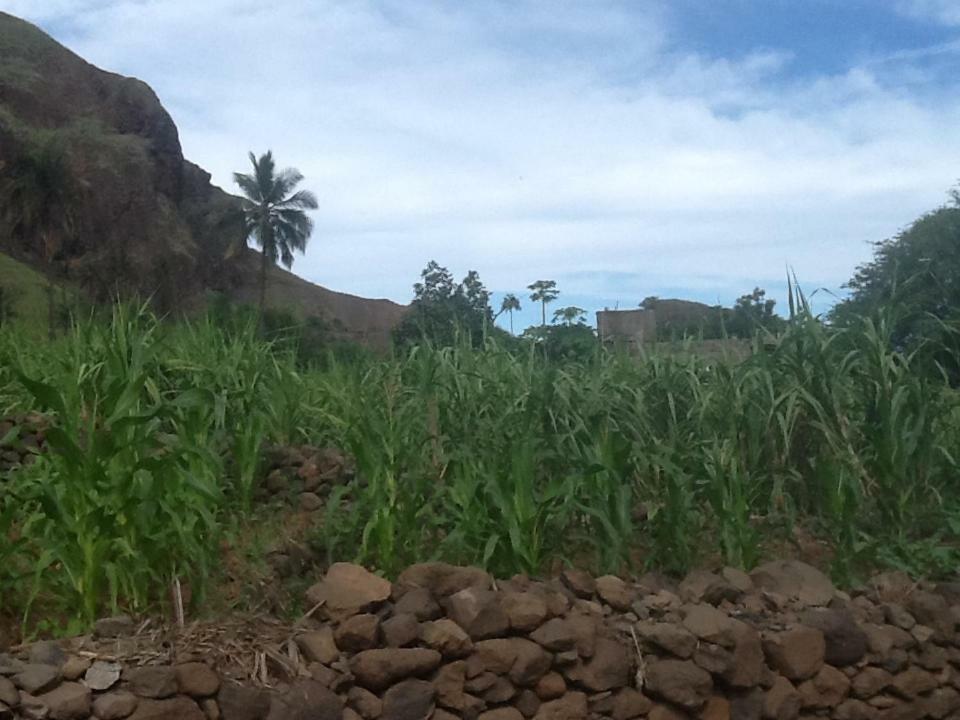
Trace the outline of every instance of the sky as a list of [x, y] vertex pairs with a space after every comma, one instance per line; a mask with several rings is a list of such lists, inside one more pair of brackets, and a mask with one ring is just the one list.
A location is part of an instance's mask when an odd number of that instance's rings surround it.
[[525, 308], [514, 320], [518, 329], [540, 319], [525, 287], [536, 279], [555, 279], [562, 294], [556, 305], [577, 305], [587, 310], [636, 307], [646, 296], [678, 297], [725, 305], [760, 285], [785, 308], [786, 276], [791, 271], [821, 309], [829, 306], [857, 265], [870, 259], [871, 243], [894, 236], [918, 216], [943, 204], [960, 175], [960, 0], [272, 0], [0, 0], [0, 8], [35, 22], [62, 43], [101, 68], [143, 79], [153, 87], [179, 128], [185, 156], [211, 172], [215, 183], [232, 191], [232, 171], [247, 171], [247, 152], [272, 149], [280, 165], [297, 167], [319, 199], [314, 236], [293, 271], [331, 289], [408, 303], [421, 268], [434, 259], [461, 277], [474, 268], [496, 296], [516, 292]]

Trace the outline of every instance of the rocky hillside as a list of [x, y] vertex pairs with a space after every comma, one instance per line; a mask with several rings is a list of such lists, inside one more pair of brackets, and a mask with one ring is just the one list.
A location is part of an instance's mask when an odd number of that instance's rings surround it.
[[[100, 70], [57, 43], [37, 27], [0, 12], [0, 182], [9, 179], [18, 159], [39, 143], [53, 139], [65, 148], [71, 182], [70, 227], [46, 254], [36, 233], [0, 229], [0, 251], [58, 278], [71, 280], [98, 301], [134, 293], [153, 297], [162, 311], [188, 311], [202, 306], [211, 290], [239, 299], [253, 297], [258, 254], [245, 248], [231, 254], [237, 243], [237, 199], [211, 184], [209, 174], [183, 157], [176, 126], [150, 87], [141, 81]], [[351, 336], [382, 345], [404, 308], [387, 300], [369, 300], [327, 290], [277, 270], [270, 303], [322, 317]], [[242, 158], [247, 148], [238, 148], [238, 158]]]

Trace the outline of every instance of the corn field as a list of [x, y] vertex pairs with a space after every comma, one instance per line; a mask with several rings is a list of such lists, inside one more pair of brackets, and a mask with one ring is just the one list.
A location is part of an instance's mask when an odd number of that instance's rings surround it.
[[960, 396], [947, 381], [891, 347], [883, 319], [864, 319], [855, 327], [837, 331], [801, 311], [781, 337], [758, 342], [748, 360], [727, 362], [653, 350], [640, 358], [599, 351], [584, 362], [548, 362], [535, 349], [418, 347], [401, 357], [302, 367], [292, 349], [260, 340], [252, 329], [224, 329], [209, 321], [165, 325], [143, 310], [119, 305], [109, 321], [78, 322], [64, 338], [43, 342], [7, 327], [0, 328], [0, 414], [39, 410], [50, 418], [46, 450], [31, 464], [0, 477], [0, 613], [27, 619], [51, 608], [82, 625], [115, 608], [139, 610], [165, 602], [173, 578], [192, 584], [195, 603], [215, 579], [223, 535], [253, 515], [265, 444], [310, 443], [340, 447], [355, 459], [356, 479], [334, 492], [312, 528], [313, 541], [329, 560], [354, 559], [390, 574], [409, 563], [434, 558], [483, 566], [499, 574], [546, 572], [565, 562], [608, 571], [655, 569], [678, 574], [702, 562], [750, 567], [805, 535], [821, 541], [836, 579], [851, 584], [868, 569], [887, 565], [934, 576], [956, 567], [960, 532]]

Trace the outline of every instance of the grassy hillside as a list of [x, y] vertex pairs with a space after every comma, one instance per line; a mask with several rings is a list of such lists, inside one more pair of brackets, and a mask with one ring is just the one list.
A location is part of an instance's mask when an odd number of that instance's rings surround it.
[[18, 261], [6, 254], [0, 252], [0, 287], [13, 298], [15, 318], [14, 323], [40, 335], [46, 332], [47, 316], [46, 281], [44, 276], [27, 265]]

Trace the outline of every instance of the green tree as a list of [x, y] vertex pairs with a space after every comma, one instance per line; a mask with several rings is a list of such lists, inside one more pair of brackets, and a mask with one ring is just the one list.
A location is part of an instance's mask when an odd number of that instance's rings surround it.
[[514, 334], [513, 317], [513, 312], [521, 310], [520, 302], [516, 295], [512, 293], [508, 293], [503, 297], [501, 304], [500, 309], [494, 318], [495, 319], [505, 312], [509, 313], [510, 319], [510, 329], [511, 335]]
[[5, 218], [14, 236], [30, 243], [33, 252], [33, 243], [39, 240], [39, 254], [46, 266], [47, 281], [48, 335], [53, 338], [56, 324], [56, 305], [53, 280], [53, 265], [65, 242], [74, 232], [74, 208], [78, 193], [78, 185], [72, 171], [67, 150], [60, 137], [51, 133], [40, 133], [28, 146], [23, 154], [14, 160], [11, 166], [9, 179], [4, 183], [2, 195], [6, 206]]
[[318, 203], [313, 193], [305, 190], [294, 191], [304, 177], [297, 169], [289, 168], [277, 172], [272, 152], [268, 151], [258, 159], [251, 151], [249, 158], [254, 170], [251, 174], [234, 173], [234, 181], [243, 191], [244, 239], [252, 237], [262, 252], [259, 283], [259, 312], [262, 317], [266, 302], [267, 269], [279, 261], [289, 269], [293, 266], [295, 252], [304, 253], [314, 225], [305, 211], [318, 208]]
[[755, 288], [752, 293], [741, 296], [728, 314], [726, 321], [726, 330], [729, 336], [744, 338], [753, 338], [760, 329], [775, 333], [782, 331], [787, 323], [774, 312], [775, 300], [766, 298], [766, 291], [760, 288]]
[[546, 305], [554, 300], [559, 296], [559, 292], [556, 287], [556, 282], [552, 280], [538, 280], [527, 287], [532, 291], [530, 297], [531, 301], [536, 302], [540, 302], [542, 306], [542, 326], [546, 327]]
[[570, 306], [557, 309], [554, 313], [553, 317], [554, 323], [559, 322], [566, 325], [584, 324], [583, 319], [586, 314], [586, 310], [575, 306]]

